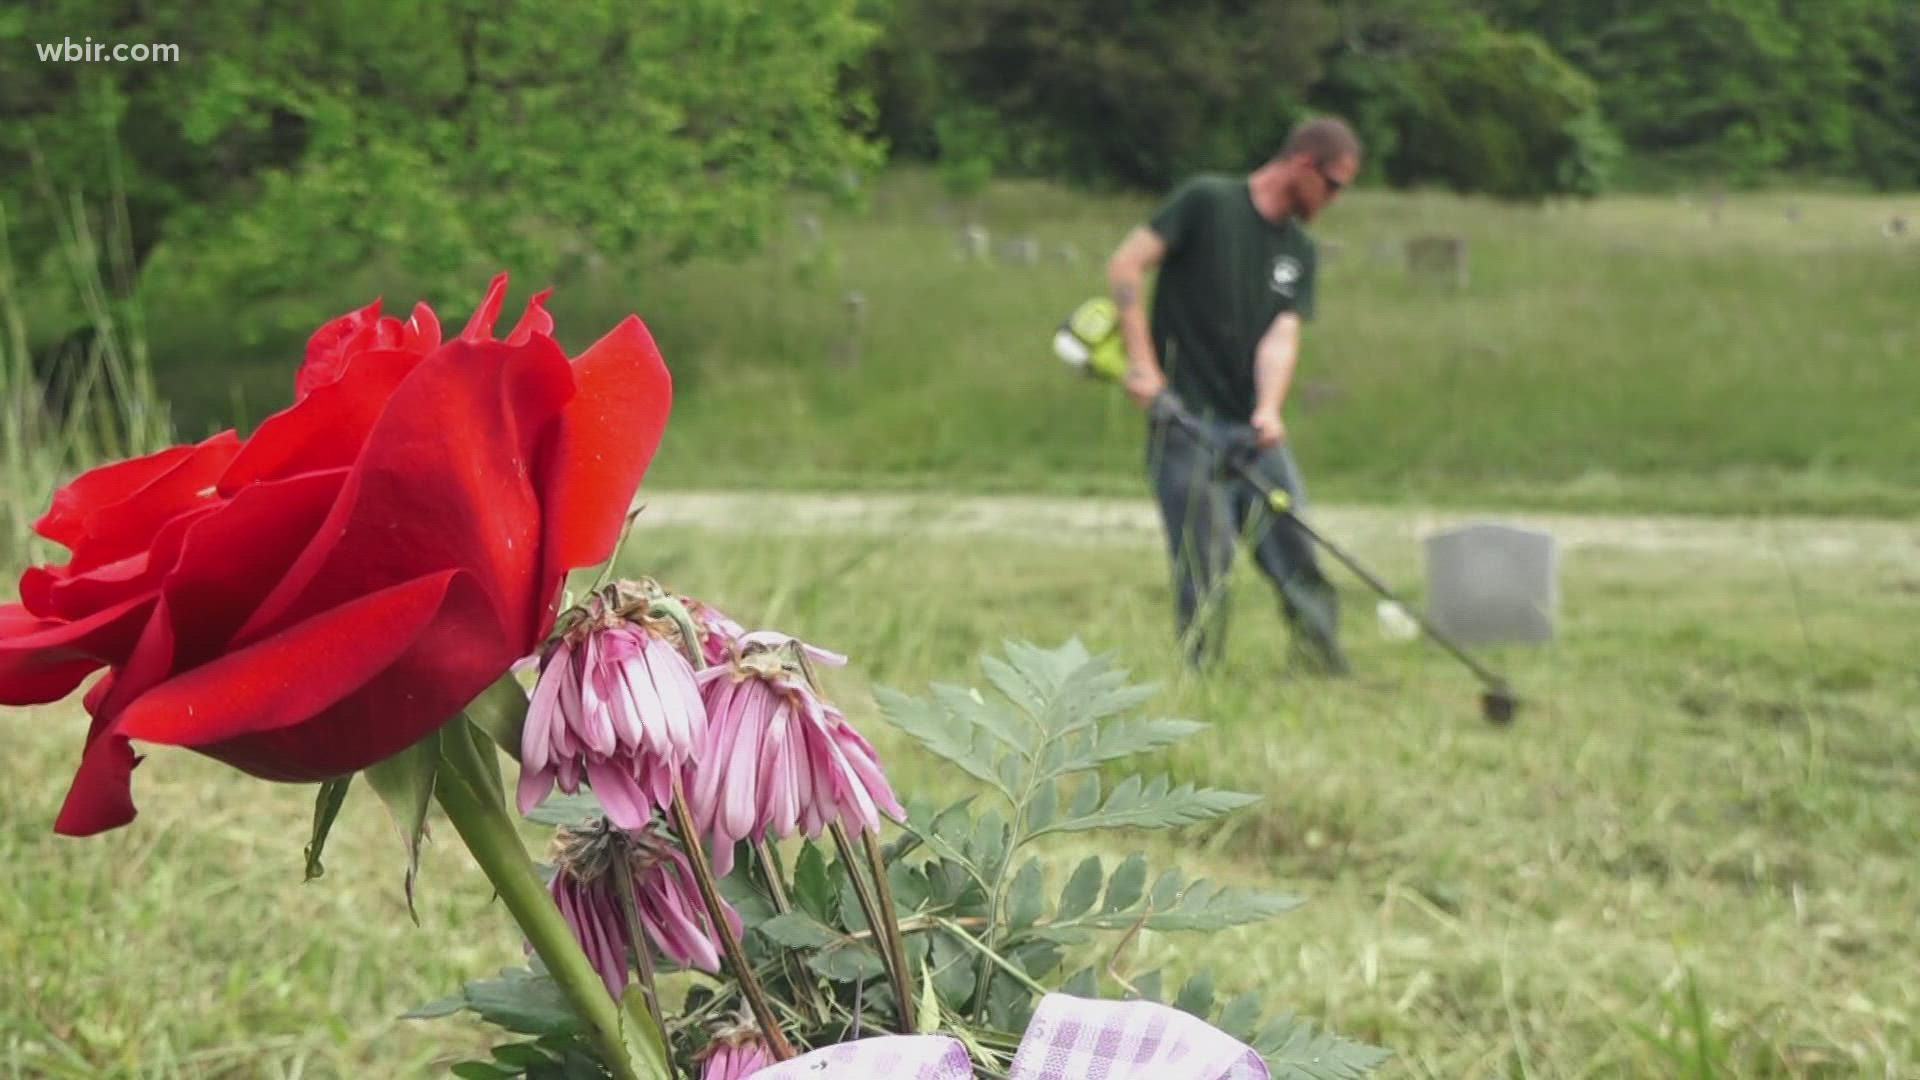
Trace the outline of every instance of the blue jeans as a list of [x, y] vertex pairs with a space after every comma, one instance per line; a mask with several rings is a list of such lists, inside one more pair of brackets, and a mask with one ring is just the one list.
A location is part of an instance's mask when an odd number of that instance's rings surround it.
[[1249, 464], [1257, 474], [1288, 493], [1296, 511], [1305, 509], [1305, 486], [1286, 445], [1257, 451], [1250, 426], [1204, 417], [1198, 419], [1212, 445], [1204, 443], [1174, 421], [1149, 420], [1148, 463], [1172, 562], [1180, 639], [1190, 662], [1201, 670], [1216, 662], [1224, 646], [1227, 626], [1227, 578], [1241, 538], [1248, 540], [1258, 567], [1274, 586], [1291, 631], [1293, 660], [1325, 673], [1344, 673], [1348, 667], [1338, 644], [1338, 604], [1336, 592], [1319, 567], [1312, 542], [1291, 516], [1272, 514], [1260, 492], [1228, 466], [1233, 457], [1250, 456]]

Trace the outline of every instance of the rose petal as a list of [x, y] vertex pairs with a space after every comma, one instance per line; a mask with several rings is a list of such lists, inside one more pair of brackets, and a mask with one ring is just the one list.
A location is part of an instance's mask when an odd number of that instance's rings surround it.
[[552, 288], [533, 294], [520, 320], [504, 339], [508, 345], [523, 344], [535, 333], [551, 337], [555, 326], [554, 321], [544, 305], [552, 293]]
[[[97, 474], [123, 468], [120, 464], [88, 473], [57, 493], [51, 510], [36, 527], [42, 534], [66, 544], [74, 554], [67, 571], [78, 574], [132, 556], [147, 548], [164, 525], [177, 516], [216, 500], [215, 481], [241, 448], [237, 435], [228, 430], [169, 458], [166, 466], [150, 476], [141, 469], [99, 482], [89, 482]], [[128, 492], [121, 480], [144, 476], [145, 481]], [[48, 527], [62, 535], [53, 537]]]
[[280, 633], [173, 677], [130, 703], [118, 726], [124, 735], [152, 742], [196, 747], [250, 733], [274, 730], [303, 722], [335, 704], [395, 662], [428, 626], [462, 572], [446, 571], [372, 593], [339, 606]]
[[154, 595], [133, 598], [81, 620], [71, 622], [39, 619], [19, 605], [0, 606], [0, 704], [25, 706], [56, 701], [76, 688], [90, 673], [104, 665], [120, 662], [132, 649], [155, 602]]
[[579, 391], [563, 412], [542, 487], [544, 508], [543, 585], [549, 595], [557, 591], [569, 569], [597, 564], [611, 556], [635, 493], [659, 444], [671, 406], [671, 378], [648, 331], [637, 317], [628, 317], [574, 361], [573, 374]]
[[534, 646], [551, 617], [552, 594], [537, 586], [535, 545], [541, 543], [541, 514], [530, 474], [552, 431], [552, 422], [573, 392], [566, 358], [549, 339], [535, 338], [522, 347], [454, 342], [421, 362], [395, 392], [370, 434], [331, 512], [308, 547], [238, 633], [237, 640], [250, 640], [393, 583], [421, 567], [466, 569], [497, 607], [499, 624], [521, 641], [500, 670]]
[[316, 388], [291, 406], [265, 419], [218, 479], [218, 491], [229, 495], [252, 483], [278, 478], [295, 472], [350, 467], [398, 387], [423, 359], [419, 354], [395, 350], [363, 352], [334, 381]]
[[493, 277], [483, 300], [458, 338], [471, 344], [492, 341], [492, 332], [503, 304], [508, 285], [509, 276], [504, 272]]

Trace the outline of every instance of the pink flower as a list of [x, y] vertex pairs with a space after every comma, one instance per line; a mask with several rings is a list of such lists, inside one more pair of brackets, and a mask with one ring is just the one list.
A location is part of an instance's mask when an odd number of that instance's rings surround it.
[[689, 774], [689, 799], [699, 830], [711, 839], [716, 872], [725, 873], [731, 866], [733, 845], [743, 838], [760, 839], [764, 834], [817, 836], [835, 821], [852, 830], [878, 831], [882, 814], [898, 819], [905, 816], [880, 767], [872, 747], [814, 687], [806, 663], [816, 651], [784, 635], [757, 633], [743, 636], [740, 658], [727, 666], [710, 668], [698, 675], [710, 722]]
[[[742, 625], [720, 610], [702, 601], [687, 597], [679, 597], [680, 601], [689, 613], [700, 636], [703, 655], [707, 666], [717, 666], [728, 662], [749, 644], [776, 646], [793, 639], [786, 635], [771, 631], [747, 632]], [[811, 662], [826, 666], [838, 667], [847, 664], [846, 656], [800, 641], [799, 646]]]
[[718, 1037], [705, 1051], [700, 1080], [744, 1080], [775, 1063], [756, 1031], [733, 1042]]
[[[716, 973], [720, 970], [720, 952], [686, 855], [655, 831], [627, 832], [603, 826], [587, 830], [562, 829], [557, 835], [557, 869], [550, 887], [557, 906], [612, 995], [617, 999], [627, 986], [631, 933], [620, 891], [619, 860], [626, 860], [635, 893], [635, 906], [646, 938], [660, 954], [678, 966]], [[742, 931], [740, 920], [731, 907], [724, 907], [725, 917], [736, 936]]]
[[556, 874], [550, 886], [553, 899], [591, 963], [616, 1001], [623, 993], [628, 981], [629, 933], [618, 896], [610, 877], [584, 883], [565, 871]]
[[523, 732], [518, 802], [523, 813], [534, 809], [556, 785], [569, 794], [577, 792], [583, 779], [590, 785], [610, 820], [625, 830], [646, 828], [655, 809], [671, 802], [673, 776], [690, 757], [706, 727], [706, 714], [691, 666], [667, 637], [612, 610], [596, 595], [586, 617], [550, 647], [533, 692]]
[[682, 597], [681, 601], [692, 618], [701, 640], [701, 646], [706, 665], [710, 667], [724, 664], [733, 657], [735, 645], [746, 633], [743, 626], [718, 609], [698, 600]]

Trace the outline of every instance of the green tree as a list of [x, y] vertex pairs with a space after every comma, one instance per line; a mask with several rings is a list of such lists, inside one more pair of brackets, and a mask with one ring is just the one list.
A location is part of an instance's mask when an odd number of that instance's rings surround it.
[[[1916, 6], [1909, 0], [1570, 0], [1488, 0], [1488, 6], [1505, 25], [1536, 32], [1598, 82], [1604, 112], [1638, 154], [1686, 172], [1709, 171], [1746, 181], [1776, 170], [1842, 173], [1867, 170], [1863, 149], [1890, 142], [1911, 145], [1912, 97], [1887, 84], [1920, 64], [1911, 33]], [[1896, 166], [1888, 180], [1912, 184], [1920, 175]]]
[[1441, 0], [1351, 0], [1339, 9], [1341, 32], [1328, 58], [1327, 75], [1314, 89], [1313, 102], [1352, 117], [1367, 143], [1373, 165], [1397, 185], [1438, 182], [1457, 189], [1514, 198], [1535, 198], [1561, 193], [1595, 194], [1604, 186], [1620, 153], [1619, 143], [1600, 114], [1598, 93], [1592, 81], [1534, 34], [1497, 28], [1476, 10]]
[[261, 294], [295, 292], [370, 260], [433, 282], [476, 261], [515, 267], [562, 247], [669, 258], [742, 251], [757, 242], [794, 186], [841, 186], [848, 171], [873, 167], [879, 153], [857, 134], [866, 107], [842, 94], [841, 76], [877, 33], [851, 0], [600, 0], [556, 6], [524, 0], [389, 0], [300, 5], [230, 0], [184, 5], [111, 0], [56, 0], [0, 12], [0, 51], [17, 59], [71, 35], [109, 42], [178, 44], [177, 63], [10, 62], [0, 66], [0, 183], [17, 253], [51, 252], [57, 219], [73, 194], [98, 211], [123, 194], [127, 217], [121, 235], [136, 271], [161, 242], [187, 253], [182, 262], [231, 288]]
[[898, 148], [934, 157], [978, 153], [977, 110], [984, 108], [999, 121], [1002, 167], [1160, 190], [1190, 170], [1250, 167], [1276, 148], [1319, 72], [1319, 52], [1334, 28], [1322, 0], [1064, 0], [1040, 5], [1020, 0], [901, 0], [871, 73], [883, 108], [880, 129]]

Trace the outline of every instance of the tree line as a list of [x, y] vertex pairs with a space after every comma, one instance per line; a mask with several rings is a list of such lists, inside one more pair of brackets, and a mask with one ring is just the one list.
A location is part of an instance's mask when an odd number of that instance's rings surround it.
[[894, 0], [879, 17], [886, 30], [856, 78], [878, 102], [878, 131], [898, 155], [943, 163], [957, 182], [988, 171], [1039, 173], [1125, 187], [1161, 189], [1192, 170], [1248, 168], [1269, 153], [1290, 121], [1316, 111], [1343, 113], [1361, 130], [1378, 176], [1395, 185], [1430, 184], [1523, 199], [1683, 181], [1739, 187], [1784, 175], [1838, 177], [1885, 188], [1920, 186], [1920, 4], [1912, 0], [1052, 0]]
[[[1105, 188], [1161, 190], [1189, 171], [1247, 168], [1267, 155], [1296, 118], [1329, 110], [1351, 118], [1370, 147], [1369, 180], [1533, 199], [1667, 179], [1735, 186], [1785, 174], [1832, 176], [1890, 188], [1920, 186], [1920, 2], [1912, 0], [894, 0], [574, 0], [560, 9], [532, 0], [347, 0], [310, 6], [239, 0], [173, 6], [129, 0], [44, 0], [0, 13], [0, 249], [27, 279], [81, 247], [120, 252], [113, 284], [128, 290], [163, 241], [183, 254], [175, 267], [234, 296], [290, 294], [378, 259], [427, 286], [476, 264], [538, 266], [594, 252], [670, 258], [747, 250], [768, 232], [797, 186], [845, 193], [886, 159], [932, 162], [960, 188], [997, 174], [1042, 175]], [[90, 40], [177, 45], [173, 62], [82, 63], [36, 60], [38, 46], [84, 33]]]

